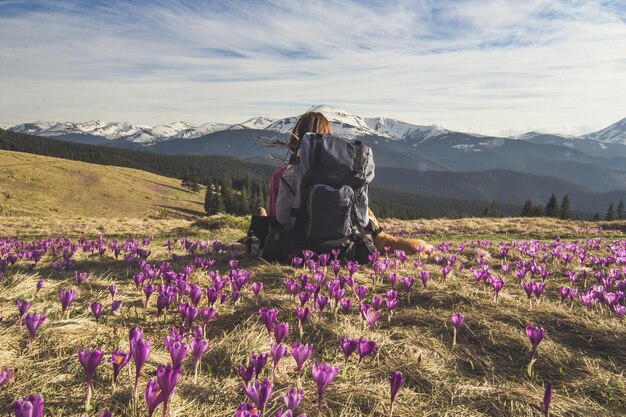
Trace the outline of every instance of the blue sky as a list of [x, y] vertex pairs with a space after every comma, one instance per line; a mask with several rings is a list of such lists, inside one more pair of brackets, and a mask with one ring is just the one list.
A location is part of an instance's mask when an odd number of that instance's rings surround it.
[[197, 123], [210, 121], [232, 123], [261, 115], [275, 117], [294, 116], [317, 104], [328, 104], [359, 115], [390, 117], [417, 124], [439, 124], [451, 129], [498, 134], [514, 134], [532, 130], [578, 134], [596, 130], [626, 117], [626, 1], [543, 0], [509, 1], [500, 0], [294, 1], [38, 1], [0, 0], [0, 122], [15, 123], [38, 120], [115, 120], [152, 125], [181, 120]]

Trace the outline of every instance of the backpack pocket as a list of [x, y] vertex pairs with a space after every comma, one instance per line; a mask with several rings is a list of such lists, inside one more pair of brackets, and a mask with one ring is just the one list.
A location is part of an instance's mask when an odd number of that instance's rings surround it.
[[351, 235], [351, 210], [354, 196], [354, 192], [350, 186], [343, 186], [337, 189], [323, 184], [313, 185], [310, 191], [307, 206], [308, 221], [305, 230], [307, 237], [311, 239], [324, 239], [328, 240], [337, 239]]

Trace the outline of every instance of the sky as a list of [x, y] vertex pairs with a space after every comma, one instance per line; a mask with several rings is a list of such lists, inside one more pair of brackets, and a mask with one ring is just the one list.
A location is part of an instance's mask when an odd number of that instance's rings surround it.
[[567, 134], [581, 134], [598, 130], [626, 117], [626, 0], [387, 0], [373, 1], [321, 0], [299, 1], [107, 0], [0, 0], [0, 122], [11, 124], [35, 121], [85, 121], [97, 119], [155, 125], [182, 120], [198, 124], [208, 122], [238, 123], [256, 116], [279, 117], [295, 116], [315, 105], [327, 104], [364, 117], [387, 117], [419, 125], [436, 124], [448, 129], [506, 136], [533, 130]]

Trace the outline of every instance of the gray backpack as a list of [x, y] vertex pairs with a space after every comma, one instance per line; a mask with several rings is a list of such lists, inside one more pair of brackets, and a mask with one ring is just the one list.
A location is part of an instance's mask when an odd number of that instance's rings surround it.
[[[350, 141], [342, 138], [326, 135], [308, 133], [302, 138], [296, 165], [290, 165], [281, 177], [276, 204], [276, 220], [287, 233], [283, 232], [283, 236], [297, 236], [301, 247], [324, 248], [344, 245], [369, 238], [369, 245], [372, 249], [371, 240], [372, 229], [368, 213], [368, 186], [374, 177], [374, 163], [371, 149], [359, 141]], [[279, 240], [280, 236], [271, 239]]]

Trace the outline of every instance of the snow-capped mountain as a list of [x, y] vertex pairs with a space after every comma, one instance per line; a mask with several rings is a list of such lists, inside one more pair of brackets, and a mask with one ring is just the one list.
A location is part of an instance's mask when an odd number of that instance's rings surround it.
[[626, 145], [626, 118], [621, 120], [606, 128], [599, 131], [588, 134], [583, 136], [584, 139], [589, 139], [598, 141], [606, 143], [621, 144]]
[[[394, 140], [401, 140], [416, 136], [423, 140], [443, 134], [447, 133], [447, 130], [437, 126], [418, 126], [396, 120], [379, 117], [377, 118], [364, 118], [330, 106], [322, 105], [313, 108], [311, 111], [319, 112], [325, 115], [328, 120], [332, 123], [334, 133], [339, 136], [353, 139], [354, 138], [367, 135], [378, 136]], [[281, 132], [286, 132], [292, 129], [297, 121], [298, 117], [288, 117], [290, 118], [280, 119], [275, 121], [266, 127], [266, 129]]]
[[[13, 127], [5, 126], [11, 131], [49, 137], [60, 137], [70, 135], [84, 135], [88, 140], [90, 136], [112, 140], [123, 140], [147, 146], [174, 139], [194, 139], [219, 131], [251, 129], [266, 130], [282, 133], [292, 130], [299, 116], [295, 116], [278, 119], [259, 116], [237, 124], [228, 124], [211, 122], [197, 125], [181, 121], [152, 127], [124, 122], [91, 121], [82, 123], [70, 122], [37, 122], [21, 124]], [[389, 118], [378, 117], [372, 118], [361, 117], [331, 106], [321, 105], [310, 110], [323, 113], [333, 125], [333, 130], [336, 135], [349, 138], [356, 138], [360, 136], [377, 136], [392, 140], [407, 142], [414, 145], [449, 134], [454, 133], [440, 126], [432, 125], [416, 125]], [[613, 144], [626, 145], [626, 118], [600, 131], [577, 137], [562, 135], [547, 135], [543, 133], [529, 132], [522, 135], [506, 138], [533, 142], [539, 140], [548, 144], [546, 136], [550, 137], [550, 143], [559, 144], [565, 140], [588, 139], [587, 143], [592, 143], [598, 146]], [[466, 136], [479, 138], [484, 137], [477, 134], [466, 134]]]

